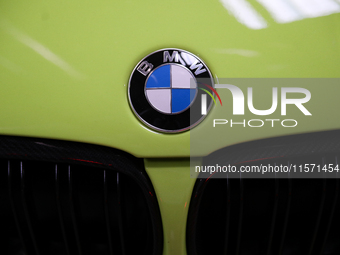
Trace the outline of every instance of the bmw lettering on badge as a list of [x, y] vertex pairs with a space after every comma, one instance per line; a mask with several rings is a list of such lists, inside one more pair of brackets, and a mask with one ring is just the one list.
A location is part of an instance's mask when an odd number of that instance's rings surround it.
[[[175, 133], [185, 131], [198, 124], [205, 116], [201, 111], [201, 95], [205, 93], [204, 90], [199, 89], [202, 83], [209, 86], [214, 86], [212, 76], [209, 70], [202, 60], [193, 54], [183, 50], [177, 49], [163, 49], [152, 53], [140, 61], [134, 69], [130, 78], [128, 92], [130, 105], [136, 116], [147, 126], [155, 130], [168, 133]], [[209, 109], [213, 100], [208, 96], [206, 104]]]

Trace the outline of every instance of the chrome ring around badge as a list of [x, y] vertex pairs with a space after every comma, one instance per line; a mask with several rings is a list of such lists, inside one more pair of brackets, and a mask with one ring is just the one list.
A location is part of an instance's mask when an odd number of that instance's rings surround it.
[[[172, 48], [168, 48], [153, 52], [141, 60], [134, 69], [130, 77], [128, 90], [128, 94], [130, 105], [135, 115], [147, 126], [155, 130], [166, 133], [176, 133], [185, 131], [195, 126], [203, 120], [206, 115], [201, 113], [201, 95], [205, 93], [204, 90], [199, 89], [202, 83], [214, 87], [213, 79], [210, 71], [203, 61], [193, 54], [184, 50]], [[209, 96], [206, 101], [209, 110], [212, 104], [212, 100]]]

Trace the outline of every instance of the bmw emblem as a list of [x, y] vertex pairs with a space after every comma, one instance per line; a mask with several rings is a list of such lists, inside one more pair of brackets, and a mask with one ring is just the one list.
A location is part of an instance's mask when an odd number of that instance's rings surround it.
[[[143, 58], [135, 67], [130, 77], [128, 91], [129, 100], [131, 107], [135, 114], [144, 124], [153, 129], [161, 132], [170, 133], [176, 133], [185, 131], [196, 125], [203, 120], [206, 115], [202, 113], [201, 99], [201, 95], [205, 93], [206, 89], [199, 89], [202, 84], [209, 87], [213, 87], [214, 85], [212, 76], [208, 68], [203, 61], [193, 54], [180, 49], [169, 48], [156, 51]], [[205, 104], [209, 110], [212, 103], [212, 98], [205, 97]]]

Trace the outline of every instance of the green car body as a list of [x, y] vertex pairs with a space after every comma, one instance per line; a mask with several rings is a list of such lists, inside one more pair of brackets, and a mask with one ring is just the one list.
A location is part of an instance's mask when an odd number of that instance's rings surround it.
[[[30, 1], [1, 1], [0, 6], [0, 134], [5, 135], [46, 138], [82, 142], [115, 148], [144, 159], [146, 170], [155, 188], [162, 217], [164, 236], [164, 254], [186, 254], [186, 220], [195, 178], [190, 177], [190, 136], [204, 136], [208, 131], [213, 119], [221, 117], [222, 109], [219, 105], [214, 106], [205, 120], [190, 131], [176, 134], [164, 134], [149, 129], [136, 118], [130, 108], [127, 93], [129, 78], [136, 64], [146, 55], [163, 48], [180, 48], [196, 54], [207, 64], [215, 78], [340, 78], [340, 15], [336, 12], [279, 24], [272, 14], [256, 1], [250, 1], [255, 12], [261, 17], [259, 27], [250, 27], [226, 9], [225, 1], [106, 1], [47, 1], [35, 0]], [[312, 118], [303, 116], [297, 110], [289, 118], [302, 118], [302, 124], [292, 129], [278, 128], [246, 129], [228, 129], [228, 139], [219, 139], [213, 136], [211, 145], [194, 152], [196, 156], [205, 156], [221, 148], [248, 141], [293, 134], [340, 129], [338, 96], [340, 89], [337, 83], [327, 87], [314, 81], [308, 88], [313, 95], [307, 107], [313, 114]], [[266, 89], [259, 84], [256, 89]], [[225, 92], [220, 89], [220, 93], [226, 97]]]

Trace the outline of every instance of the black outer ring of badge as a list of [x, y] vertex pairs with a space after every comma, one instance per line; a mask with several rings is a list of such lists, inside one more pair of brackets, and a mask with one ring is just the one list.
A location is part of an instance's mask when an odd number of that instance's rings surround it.
[[[196, 79], [204, 79], [204, 83], [210, 86], [214, 87], [212, 76], [208, 68], [203, 61], [193, 54], [184, 50], [172, 48], [167, 48], [156, 51], [143, 58], [135, 67], [130, 77], [128, 91], [128, 95], [131, 108], [137, 117], [147, 126], [155, 130], [166, 133], [176, 133], [185, 131], [201, 122], [206, 116], [201, 114], [201, 95], [206, 93], [205, 92], [197, 88], [197, 94], [195, 100], [188, 109], [178, 114], [168, 115], [155, 110], [149, 103], [145, 94], [145, 86], [148, 75], [146, 77], [137, 70], [137, 68], [144, 60], [152, 64], [153, 68], [151, 72], [161, 65], [165, 64], [163, 61], [163, 52], [167, 50], [172, 57], [173, 51], [184, 52], [196, 58], [203, 66], [208, 71], [197, 75], [191, 70], [189, 65], [186, 66], [191, 72]], [[211, 97], [207, 94], [207, 112], [210, 110], [212, 103]], [[206, 89], [207, 89], [204, 85], [198, 84], [196, 85]], [[175, 63], [181, 65], [183, 64], [172, 61], [174, 62], [165, 62], [168, 63]]]

